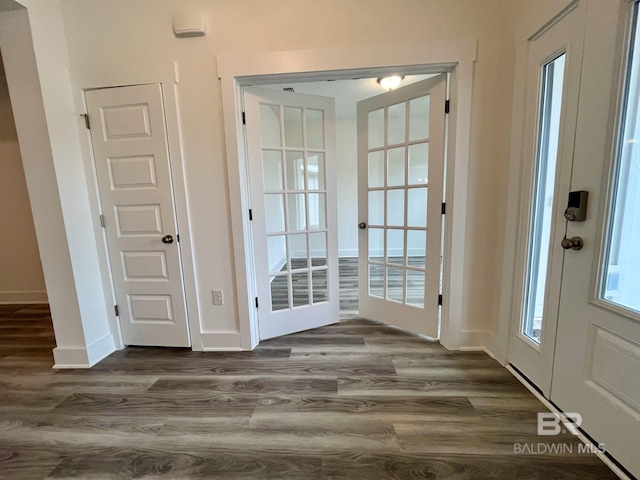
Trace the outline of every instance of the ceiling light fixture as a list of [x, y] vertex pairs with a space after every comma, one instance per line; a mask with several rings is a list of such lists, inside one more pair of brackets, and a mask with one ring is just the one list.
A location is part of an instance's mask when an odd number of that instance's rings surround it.
[[399, 86], [404, 77], [399, 75], [390, 75], [392, 76], [382, 77], [378, 78], [377, 81], [381, 86], [387, 90], [393, 90]]

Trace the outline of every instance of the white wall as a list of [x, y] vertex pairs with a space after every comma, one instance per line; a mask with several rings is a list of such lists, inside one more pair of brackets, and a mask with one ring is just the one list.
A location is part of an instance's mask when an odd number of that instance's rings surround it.
[[22, 5], [29, 7], [28, 12], [24, 8], [14, 9], [15, 3], [8, 5], [10, 11], [5, 11], [7, 0], [0, 5], [0, 41], [23, 161], [24, 168], [54, 327], [57, 346], [53, 352], [56, 366], [88, 367], [113, 351], [117, 343], [112, 334], [113, 311], [107, 307], [105, 286], [99, 264], [98, 238], [96, 234], [99, 230], [88, 194], [88, 186], [79, 146], [79, 121], [72, 109], [66, 44], [59, 2], [54, 0], [45, 3], [29, 0], [22, 0]]
[[[130, 0], [63, 0], [62, 4], [69, 54], [71, 79], [76, 102], [81, 98], [81, 79], [92, 72], [103, 71], [130, 72], [133, 77], [150, 62], [178, 67], [180, 79], [178, 89], [185, 170], [191, 221], [200, 321], [204, 332], [232, 332], [238, 329], [236, 302], [230, 300], [222, 307], [214, 307], [210, 300], [211, 288], [225, 289], [225, 298], [234, 299], [235, 295], [225, 154], [219, 84], [215, 68], [215, 55], [232, 53], [376, 45], [388, 38], [397, 43], [466, 38], [478, 38], [478, 59], [475, 67], [468, 218], [471, 222], [467, 242], [468, 273], [464, 281], [471, 287], [465, 303], [466, 329], [475, 330], [495, 329], [498, 305], [510, 122], [513, 56], [510, 28], [502, 11], [508, 0], [376, 0], [376, 8], [372, 8], [370, 0], [327, 0], [320, 5], [314, 0], [238, 1]], [[210, 34], [203, 38], [176, 39], [171, 30], [172, 14], [186, 8], [201, 10], [207, 15]], [[340, 180], [356, 177], [340, 171]]]
[[47, 298], [40, 259], [21, 157], [4, 68], [0, 62], [0, 223], [3, 227], [3, 247], [0, 251], [0, 303], [29, 302], [46, 302]]

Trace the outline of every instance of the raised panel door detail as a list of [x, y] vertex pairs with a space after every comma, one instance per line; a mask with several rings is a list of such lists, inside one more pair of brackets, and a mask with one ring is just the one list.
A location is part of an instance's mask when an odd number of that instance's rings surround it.
[[140, 156], [107, 158], [112, 190], [132, 189], [141, 188], [158, 188], [158, 183], [155, 163], [155, 159], [153, 155], [144, 155]]
[[168, 281], [169, 279], [167, 267], [166, 253], [163, 251], [130, 251], [132, 252], [122, 251], [121, 256], [125, 280], [130, 281], [143, 280], [147, 281], [151, 280]]
[[640, 420], [640, 368], [640, 345], [628, 339], [615, 334], [596, 325], [592, 325], [590, 336], [590, 349], [593, 353], [591, 360], [588, 364], [585, 378], [601, 389], [601, 393], [605, 395], [614, 403], [621, 403], [631, 408], [636, 419]]
[[158, 235], [163, 233], [161, 216], [160, 211], [160, 205], [132, 205], [128, 206], [115, 206], [117, 227], [120, 236], [137, 235]]
[[104, 142], [112, 141], [136, 139], [152, 136], [151, 125], [149, 114], [149, 106], [146, 104], [139, 104], [135, 105], [127, 105], [103, 107], [101, 110]]
[[138, 322], [151, 322], [174, 323], [174, 317], [171, 295], [137, 295], [128, 295], [128, 301], [131, 314], [131, 320], [133, 323]]

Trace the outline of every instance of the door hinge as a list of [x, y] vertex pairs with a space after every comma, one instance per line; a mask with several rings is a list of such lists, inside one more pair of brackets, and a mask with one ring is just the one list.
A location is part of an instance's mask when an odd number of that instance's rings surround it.
[[249, 209], [249, 220], [252, 221], [253, 219], [252, 213], [252, 209]]
[[116, 305], [114, 306], [115, 316], [118, 317], [119, 317], [119, 309], [118, 305]]
[[83, 114], [80, 116], [84, 117], [84, 118], [86, 129], [91, 129], [89, 115], [87, 114]]
[[440, 294], [438, 297], [438, 306], [442, 306], [443, 304], [443, 296]]
[[441, 214], [444, 215], [446, 214], [446, 203], [443, 202], [441, 208]]
[[445, 112], [447, 115], [450, 111], [450, 100], [446, 100], [445, 103]]
[[255, 305], [257, 309], [259, 306], [259, 304], [258, 297], [255, 297]]
[[102, 228], [105, 228], [105, 220], [104, 215], [101, 214], [99, 217], [100, 220], [100, 224]]
[[244, 111], [242, 113], [242, 121], [243, 125], [246, 125], [246, 115]]

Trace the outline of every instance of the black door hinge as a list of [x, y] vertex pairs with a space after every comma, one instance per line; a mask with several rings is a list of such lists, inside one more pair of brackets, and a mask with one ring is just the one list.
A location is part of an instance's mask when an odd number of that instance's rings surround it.
[[255, 305], [257, 309], [259, 306], [259, 304], [258, 297], [255, 297]]
[[116, 305], [114, 306], [115, 316], [118, 317], [119, 317], [119, 309], [118, 305]]
[[445, 103], [445, 112], [447, 115], [450, 111], [450, 100], [446, 100]]
[[252, 209], [249, 209], [249, 220], [252, 221], [253, 219], [252, 213]]
[[91, 130], [90, 121], [88, 114], [84, 114], [80, 115], [85, 118], [84, 119], [86, 128], [87, 129]]
[[438, 297], [438, 305], [441, 306], [443, 305], [443, 296], [440, 294]]
[[242, 113], [242, 121], [243, 125], [246, 125], [246, 115], [244, 111]]
[[446, 214], [446, 203], [443, 202], [441, 208], [441, 214], [444, 215]]

